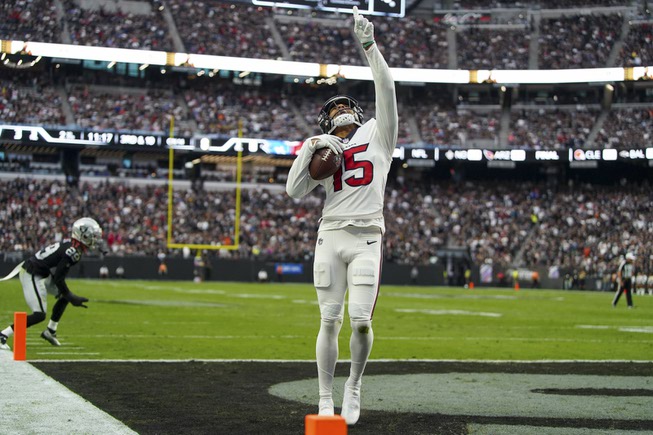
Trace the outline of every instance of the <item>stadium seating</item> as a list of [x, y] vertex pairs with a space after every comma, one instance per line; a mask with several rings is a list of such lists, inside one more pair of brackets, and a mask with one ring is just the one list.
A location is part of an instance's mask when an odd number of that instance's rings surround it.
[[[468, 247], [475, 262], [481, 264], [489, 259], [496, 265], [519, 264], [583, 269], [595, 272], [608, 270], [625, 250], [645, 252], [653, 241], [653, 212], [649, 206], [649, 187], [633, 185], [625, 189], [585, 185], [551, 188], [542, 183], [466, 182], [413, 183], [399, 180], [391, 182], [386, 194], [386, 211], [385, 260], [399, 264], [428, 264], [434, 261], [437, 250], [443, 247]], [[166, 251], [167, 191], [164, 185], [143, 185], [103, 182], [83, 183], [78, 191], [69, 189], [61, 182], [37, 178], [0, 181], [0, 207], [0, 252], [32, 251], [45, 244], [68, 236], [68, 227], [81, 211], [97, 218], [103, 226], [112, 255], [154, 255]], [[220, 251], [219, 255], [230, 258], [255, 258], [273, 261], [311, 261], [322, 199], [319, 191], [299, 200], [292, 200], [281, 189], [244, 189], [242, 199], [240, 248], [235, 251]], [[194, 191], [175, 190], [174, 241], [180, 243], [233, 244], [235, 193], [221, 190]], [[178, 250], [167, 255], [180, 255]]]

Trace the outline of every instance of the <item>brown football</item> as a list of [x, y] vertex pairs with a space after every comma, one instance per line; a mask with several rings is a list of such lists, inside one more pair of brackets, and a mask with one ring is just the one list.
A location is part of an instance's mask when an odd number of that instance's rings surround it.
[[309, 167], [309, 175], [315, 180], [323, 180], [333, 175], [340, 168], [342, 160], [342, 155], [335, 154], [332, 150], [327, 147], [318, 149], [313, 155]]

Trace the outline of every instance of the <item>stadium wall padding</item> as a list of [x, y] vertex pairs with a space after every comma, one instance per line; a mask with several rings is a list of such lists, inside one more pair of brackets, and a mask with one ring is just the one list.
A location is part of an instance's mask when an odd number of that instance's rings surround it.
[[[209, 281], [222, 281], [253, 282], [257, 281], [258, 272], [262, 269], [266, 270], [270, 282], [312, 282], [312, 263], [303, 264], [303, 271], [299, 274], [285, 274], [279, 277], [276, 273], [276, 263], [269, 261], [245, 260], [234, 260], [213, 258], [209, 261], [210, 267], [196, 270], [193, 258], [169, 257], [164, 261], [168, 267], [168, 275], [162, 276], [158, 273], [160, 262], [156, 257], [125, 257], [107, 256], [103, 258], [86, 257], [76, 266], [72, 268], [69, 274], [69, 278], [99, 278], [101, 266], [107, 266], [109, 270], [109, 278], [117, 278], [116, 269], [121, 266], [124, 268], [124, 279], [192, 281], [197, 274], [201, 274], [203, 279]], [[415, 280], [410, 279], [412, 266], [384, 263], [382, 273], [382, 284], [393, 285], [444, 285], [443, 265], [439, 264], [418, 267], [419, 273]], [[0, 278], [10, 273], [19, 261], [15, 259], [0, 259]], [[544, 270], [540, 272], [542, 288], [562, 288], [562, 279], [548, 279]], [[472, 268], [472, 280], [479, 288], [479, 270], [476, 266]], [[453, 284], [453, 286], [462, 286], [462, 280]], [[524, 283], [521, 287], [528, 288], [530, 283]]]

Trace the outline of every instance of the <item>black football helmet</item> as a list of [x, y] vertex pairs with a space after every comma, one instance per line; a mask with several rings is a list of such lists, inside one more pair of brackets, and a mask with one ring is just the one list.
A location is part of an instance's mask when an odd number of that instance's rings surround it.
[[[342, 95], [337, 95], [327, 100], [322, 107], [318, 116], [318, 123], [324, 134], [329, 134], [336, 128], [340, 126], [349, 125], [353, 123], [362, 126], [363, 122], [363, 111], [356, 100], [350, 96]], [[338, 113], [333, 119], [329, 115], [330, 110], [339, 104], [343, 104], [352, 109], [354, 113]]]

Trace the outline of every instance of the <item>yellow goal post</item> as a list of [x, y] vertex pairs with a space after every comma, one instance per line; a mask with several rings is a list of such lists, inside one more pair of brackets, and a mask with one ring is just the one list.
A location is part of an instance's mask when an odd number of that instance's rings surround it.
[[[191, 249], [212, 250], [236, 250], [239, 248], [240, 228], [241, 200], [242, 159], [242, 148], [237, 148], [236, 171], [236, 186], [235, 215], [233, 244], [199, 244], [177, 243], [173, 240], [173, 205], [174, 159], [174, 149], [170, 145], [169, 150], [168, 183], [168, 199], [167, 222], [167, 248], [180, 249], [186, 247]], [[170, 117], [170, 137], [174, 136], [174, 117]], [[242, 138], [242, 120], [238, 120], [238, 137]]]

